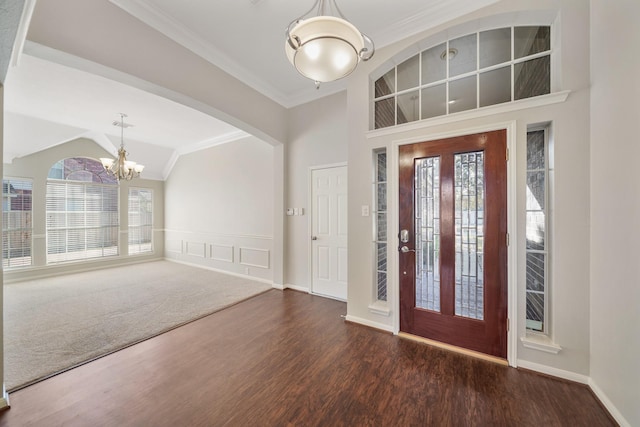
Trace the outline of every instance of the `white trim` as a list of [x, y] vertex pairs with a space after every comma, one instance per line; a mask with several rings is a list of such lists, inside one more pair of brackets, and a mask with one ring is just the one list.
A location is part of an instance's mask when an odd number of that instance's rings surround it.
[[345, 318], [346, 321], [359, 324], [366, 326], [383, 331], [393, 333], [393, 328], [386, 324], [376, 322], [362, 318], [350, 315], [346, 315]]
[[309, 287], [302, 286], [291, 284], [285, 284], [284, 288], [287, 289], [291, 289], [297, 291], [308, 293], [310, 293], [309, 291]]
[[559, 92], [520, 100], [502, 104], [494, 105], [433, 118], [408, 123], [369, 131], [365, 133], [367, 139], [398, 134], [398, 133], [423, 129], [439, 125], [451, 123], [494, 115], [504, 113], [565, 102], [571, 92], [572, 91], [566, 90]]
[[391, 311], [387, 302], [385, 301], [379, 301], [379, 300], [369, 305], [368, 308], [370, 312], [375, 314], [388, 317], [391, 315]]
[[217, 237], [240, 238], [252, 239], [265, 240], [273, 240], [273, 236], [262, 235], [242, 234], [229, 234], [213, 232], [197, 231], [184, 230], [170, 229], [155, 229], [158, 231], [162, 231], [166, 233], [198, 234], [199, 236], [203, 235]]
[[308, 193], [307, 203], [308, 209], [307, 229], [308, 245], [308, 284], [309, 282], [308, 291], [310, 294], [319, 295], [314, 293], [313, 288], [313, 244], [311, 237], [313, 234], [313, 214], [314, 216], [313, 207], [313, 190], [312, 173], [317, 170], [322, 170], [341, 167], [347, 167], [347, 174], [348, 172], [348, 162], [339, 162], [330, 164], [309, 166], [308, 171], [307, 183]]
[[533, 349], [536, 350], [552, 354], [558, 354], [562, 349], [562, 347], [552, 341], [548, 336], [540, 334], [528, 334], [519, 338], [525, 348]]
[[6, 388], [4, 382], [2, 385], [2, 396], [0, 399], [0, 411], [10, 408], [9, 394], [7, 393]]
[[589, 377], [588, 384], [591, 389], [596, 396], [609, 412], [610, 414], [616, 421], [621, 427], [631, 427], [631, 424], [627, 420], [597, 384], [593, 378]]
[[273, 283], [272, 287], [275, 289], [283, 291], [287, 288], [284, 286], [279, 284]]
[[[397, 166], [399, 155], [399, 147], [402, 145], [468, 135], [497, 130], [505, 130], [507, 134], [507, 147], [510, 152], [510, 158], [506, 165], [507, 171], [507, 208], [508, 212], [507, 227], [511, 243], [507, 249], [508, 253], [507, 269], [508, 309], [507, 357], [510, 366], [516, 367], [517, 359], [518, 320], [517, 303], [517, 203], [516, 173], [517, 173], [515, 152], [517, 143], [517, 123], [514, 119], [510, 121], [501, 122], [451, 131], [400, 139], [393, 141], [391, 153], [392, 157], [391, 170], [392, 175], [388, 176], [388, 179], [392, 177], [393, 181], [389, 180], [388, 188], [393, 189], [393, 194], [388, 203], [388, 212], [393, 212], [395, 217], [399, 210], [398, 192], [399, 180], [399, 171]], [[399, 333], [400, 319], [398, 269], [398, 253], [394, 250], [393, 265], [389, 264], [388, 287], [388, 296], [391, 296], [393, 303], [392, 307], [396, 308], [393, 318], [393, 334]], [[390, 218], [394, 225], [389, 236], [397, 236], [399, 232], [399, 226], [397, 218]]]
[[534, 371], [548, 375], [572, 381], [587, 385], [589, 382], [589, 377], [585, 375], [536, 363], [523, 360], [517, 360], [518, 367]]
[[[270, 249], [254, 248], [241, 246], [237, 249], [239, 250], [238, 264], [253, 267], [261, 268], [266, 269], [270, 269], [270, 263], [271, 253]], [[247, 262], [243, 262], [242, 258], [243, 250], [247, 251], [262, 252], [266, 252], [267, 259], [266, 261], [266, 265], [256, 264]]]
[[[11, 57], [11, 65], [15, 67], [19, 66], [21, 55], [22, 55], [27, 35], [34, 9], [36, 4], [36, 0], [25, 0], [23, 10], [14, 42], [14, 46]], [[2, 407], [0, 404], [0, 410]]]
[[169, 258], [164, 258], [164, 260], [176, 263], [199, 268], [233, 276], [248, 279], [259, 282], [271, 285], [273, 287], [278, 287], [272, 280], [266, 279], [261, 278], [244, 274], [232, 272], [229, 271], [201, 265], [180, 260]]

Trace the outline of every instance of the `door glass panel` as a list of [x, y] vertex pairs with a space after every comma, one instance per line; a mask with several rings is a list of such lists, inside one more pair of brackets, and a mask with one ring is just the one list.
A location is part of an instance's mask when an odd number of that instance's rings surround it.
[[484, 250], [483, 246], [484, 230], [484, 151], [473, 152], [454, 155], [455, 171], [454, 186], [455, 192], [455, 315], [481, 320], [484, 318]]
[[416, 260], [416, 307], [440, 312], [440, 157], [430, 157], [416, 160], [415, 173], [415, 238]]

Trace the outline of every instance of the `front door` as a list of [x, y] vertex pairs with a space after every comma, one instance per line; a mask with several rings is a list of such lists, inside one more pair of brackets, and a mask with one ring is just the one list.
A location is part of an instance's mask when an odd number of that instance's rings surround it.
[[506, 131], [502, 130], [401, 146], [399, 159], [400, 211], [400, 309], [401, 331], [506, 359], [507, 347], [507, 274]]
[[312, 280], [311, 289], [312, 293], [343, 300], [347, 300], [347, 166], [312, 170], [311, 174], [312, 190], [311, 222], [312, 228], [311, 244], [312, 258]]

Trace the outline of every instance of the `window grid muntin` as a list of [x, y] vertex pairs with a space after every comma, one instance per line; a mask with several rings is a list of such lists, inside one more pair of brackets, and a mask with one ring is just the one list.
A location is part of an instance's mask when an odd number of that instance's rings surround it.
[[[33, 181], [25, 178], [11, 178], [5, 177], [3, 180], [3, 223], [2, 230], [3, 246], [2, 267], [6, 269], [9, 268], [18, 268], [31, 266], [33, 262], [33, 257], [32, 253], [33, 247]], [[23, 191], [29, 191], [28, 195], [24, 193], [18, 193], [21, 200], [20, 207], [24, 208], [28, 204], [29, 210], [22, 209], [14, 210], [12, 201], [11, 188], [19, 188]], [[28, 213], [26, 216], [20, 215], [20, 223], [29, 226], [11, 227], [12, 218], [15, 218], [14, 212]], [[17, 233], [21, 235], [20, 241], [23, 242], [17, 247], [13, 247], [13, 235]], [[11, 256], [13, 250], [18, 250], [23, 256], [15, 257]], [[29, 253], [28, 257], [23, 255], [27, 249]], [[28, 203], [24, 199], [28, 199]]]
[[[374, 263], [374, 292], [375, 300], [380, 301], [388, 301], [388, 237], [386, 232], [386, 228], [388, 223], [388, 161], [386, 148], [373, 150], [373, 160], [374, 164], [373, 173], [373, 180], [374, 222], [373, 233], [374, 239], [373, 243]], [[387, 210], [379, 210], [380, 202], [379, 186], [385, 185], [385, 198], [384, 205]], [[383, 159], [384, 170], [380, 169], [380, 162]], [[381, 215], [386, 219], [381, 222]]]
[[[128, 254], [141, 254], [153, 252], [153, 190], [146, 188], [135, 188], [133, 187], [129, 189], [128, 200]], [[138, 224], [132, 225], [132, 217], [141, 219]], [[143, 211], [142, 203], [147, 204], [148, 210]], [[144, 239], [144, 231], [148, 233], [148, 239]], [[142, 194], [147, 194], [148, 198], [144, 200]], [[135, 207], [139, 209], [132, 209]]]
[[[549, 125], [542, 126], [534, 126], [527, 129], [527, 137], [529, 136], [529, 133], [542, 131], [544, 134], [544, 168], [528, 169], [528, 159], [527, 160], [526, 176], [528, 177], [529, 173], [535, 173], [544, 172], [544, 184], [543, 188], [544, 192], [544, 209], [540, 210], [544, 213], [544, 232], [543, 236], [544, 250], [527, 248], [525, 236], [525, 295], [530, 293], [534, 294], [543, 295], [543, 324], [541, 329], [531, 328], [526, 309], [527, 298], [525, 297], [525, 320], [526, 328], [529, 333], [543, 334], [545, 335], [549, 333], [549, 304], [550, 284], [549, 280], [550, 276], [550, 242], [549, 235], [550, 219], [548, 214], [550, 211], [550, 185], [549, 181], [550, 169]], [[527, 289], [526, 278], [528, 267], [527, 254], [541, 254], [544, 258], [544, 280], [543, 287], [544, 291], [531, 290]], [[525, 221], [526, 215], [529, 211], [529, 207], [525, 205]], [[527, 145], [529, 144], [528, 137], [527, 139]]]
[[[550, 41], [550, 48], [547, 50], [519, 58], [514, 58], [515, 54], [515, 28], [520, 27], [550, 27], [547, 25], [529, 25], [525, 26], [511, 26], [511, 60], [486, 67], [480, 68], [479, 50], [480, 36], [481, 32], [508, 27], [502, 27], [486, 29], [475, 32], [476, 36], [476, 70], [450, 77], [450, 61], [446, 61], [446, 78], [435, 82], [431, 82], [427, 84], [422, 84], [422, 52], [443, 43], [437, 43], [430, 47], [419, 52], [419, 69], [420, 75], [418, 79], [419, 86], [399, 91], [380, 97], [375, 97], [375, 92], [374, 90], [373, 106], [378, 101], [385, 99], [394, 98], [394, 109], [395, 117], [394, 125], [377, 127], [376, 128], [374, 119], [374, 129], [380, 129], [398, 125], [398, 120], [397, 107], [398, 109], [397, 97], [405, 93], [418, 90], [419, 94], [418, 103], [420, 107], [419, 118], [414, 121], [427, 120], [422, 118], [422, 89], [444, 83], [446, 88], [446, 115], [452, 114], [449, 107], [450, 96], [449, 89], [449, 82], [474, 75], [476, 75], [476, 108], [462, 111], [469, 111], [476, 110], [484, 107], [480, 107], [479, 96], [480, 87], [479, 82], [479, 76], [481, 73], [508, 66], [511, 68], [511, 100], [508, 102], [515, 102], [515, 89], [514, 69], [517, 64], [547, 56], [551, 57], [553, 53], [553, 40]], [[395, 78], [395, 87], [397, 90], [397, 72], [398, 64], [393, 67]], [[445, 42], [447, 55], [450, 48], [450, 38]], [[470, 35], [475, 33], [468, 34], [456, 37], [453, 40]], [[549, 38], [552, 38], [554, 34], [551, 27]], [[416, 55], [412, 55], [404, 61], [412, 59]], [[492, 104], [485, 106], [487, 107], [500, 104]], [[548, 85], [551, 89], [551, 80]]]

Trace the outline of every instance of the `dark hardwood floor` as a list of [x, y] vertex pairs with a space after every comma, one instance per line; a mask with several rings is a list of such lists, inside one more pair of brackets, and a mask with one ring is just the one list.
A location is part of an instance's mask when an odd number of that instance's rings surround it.
[[347, 309], [344, 303], [292, 291], [273, 290], [202, 319], [10, 394], [11, 408], [0, 414], [0, 426], [423, 426], [609, 426], [615, 424], [587, 387], [437, 349], [358, 325], [345, 323], [340, 316]]

